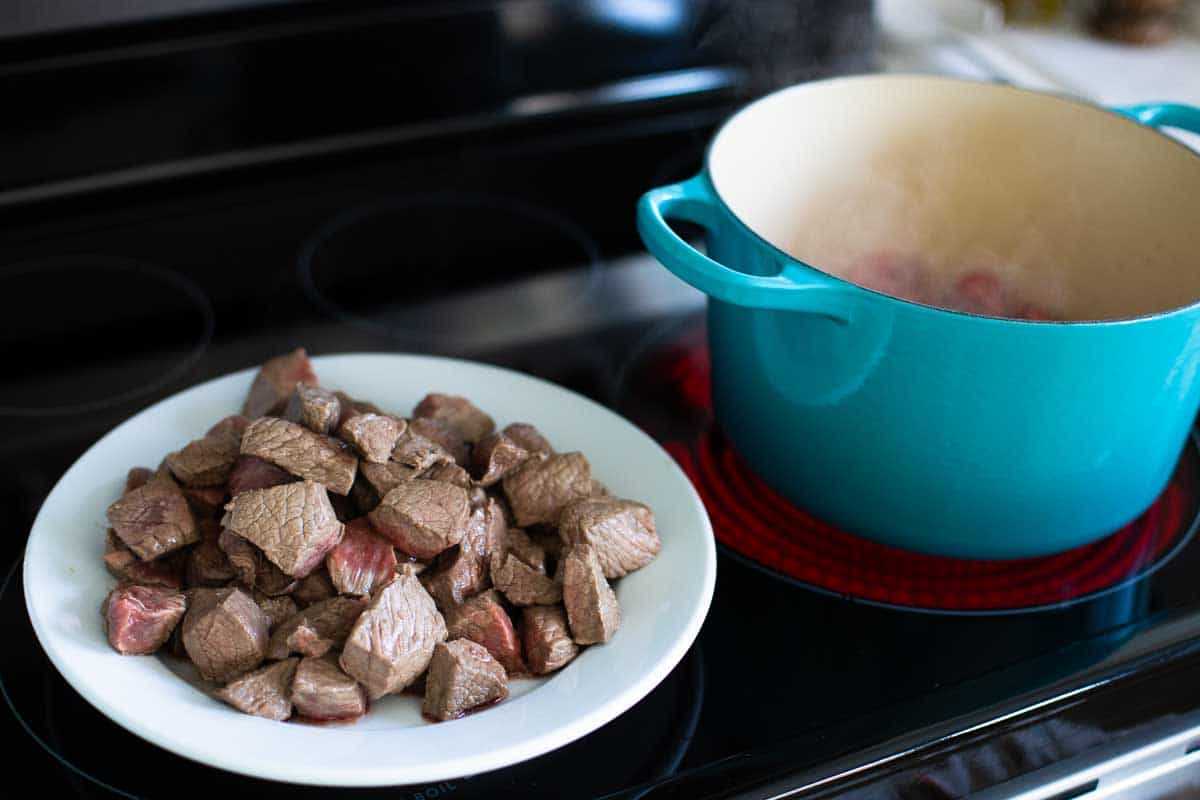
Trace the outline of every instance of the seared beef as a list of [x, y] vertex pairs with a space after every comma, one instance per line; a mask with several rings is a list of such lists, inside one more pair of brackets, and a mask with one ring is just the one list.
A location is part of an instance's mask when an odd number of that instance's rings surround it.
[[393, 546], [374, 532], [366, 518], [360, 518], [346, 523], [343, 538], [326, 556], [326, 564], [333, 586], [342, 594], [371, 595], [393, 578], [397, 564], [397, 559]]
[[422, 582], [443, 611], [490, 586], [489, 560], [492, 554], [503, 550], [506, 537], [506, 524], [498, 504], [490, 502], [472, 508], [463, 538], [459, 545], [441, 557], [436, 568], [421, 574]]
[[385, 414], [385, 412], [371, 402], [352, 398], [344, 392], [336, 389], [334, 393], [340, 404], [342, 413], [340, 418], [339, 423], [349, 416], [355, 413], [366, 413]]
[[297, 424], [276, 418], [260, 418], [251, 423], [242, 439], [241, 454], [256, 456], [274, 464], [299, 477], [319, 483], [341, 496], [348, 494], [353, 483], [358, 462], [353, 453], [339, 445], [337, 441], [315, 433]]
[[154, 472], [148, 468], [142, 467], [134, 467], [129, 470], [127, 474], [125, 486], [123, 493], [127, 493], [146, 484], [154, 476]]
[[322, 568], [313, 572], [300, 581], [292, 591], [292, 597], [302, 609], [310, 605], [332, 597], [337, 593], [326, 570]]
[[269, 625], [269, 632], [273, 633], [280, 624], [294, 616], [299, 610], [294, 600], [288, 595], [273, 597], [255, 590], [253, 597], [268, 619]]
[[492, 418], [475, 406], [466, 398], [438, 393], [430, 393], [425, 396], [414, 409], [412, 416], [416, 418], [424, 418], [436, 420], [456, 432], [461, 439], [469, 443], [477, 442], [496, 428]]
[[526, 607], [522, 611], [522, 638], [527, 664], [532, 674], [541, 675], [554, 671], [566, 665], [578, 654], [579, 649], [571, 638], [566, 613], [562, 605]]
[[520, 642], [517, 637], [511, 620], [501, 603], [499, 594], [492, 588], [448, 610], [445, 617], [449, 639], [465, 638], [484, 646], [509, 673], [519, 673], [524, 670]]
[[247, 540], [227, 529], [223, 529], [217, 541], [219, 548], [223, 551], [236, 579], [246, 586], [251, 587], [255, 586], [258, 572], [261, 567], [263, 558], [260, 550]]
[[517, 526], [524, 527], [538, 523], [556, 525], [563, 508], [570, 503], [590, 496], [591, 488], [590, 466], [582, 454], [575, 452], [555, 455], [534, 454], [519, 467], [505, 476], [502, 481], [503, 491], [514, 513]]
[[149, 586], [158, 586], [175, 589], [181, 588], [183, 584], [183, 572], [178, 557], [182, 552], [163, 558], [148, 562], [140, 560], [117, 536], [111, 528], [106, 531], [103, 561], [108, 571], [117, 578], [127, 582]]
[[372, 413], [353, 414], [342, 421], [337, 430], [338, 435], [342, 440], [348, 442], [367, 462], [383, 464], [388, 461], [397, 441], [407, 428], [404, 420]]
[[514, 423], [505, 427], [502, 433], [530, 454], [537, 453], [555, 454], [555, 450], [535, 426], [527, 423]]
[[[366, 478], [363, 473], [362, 467], [369, 464], [366, 462], [360, 462], [360, 468], [350, 492], [347, 498], [350, 504], [359, 516], [369, 513], [378, 503], [381, 496]], [[383, 465], [370, 465], [374, 467]], [[337, 496], [331, 494], [331, 498]]]
[[446, 638], [446, 630], [443, 617], [437, 610], [433, 600], [414, 576], [400, 575], [376, 594], [368, 607], [357, 620], [346, 642], [340, 661], [342, 668], [365, 686], [372, 699], [402, 690], [427, 668], [435, 645]]
[[444, 482], [428, 480], [414, 480], [400, 485], [389, 492], [368, 516], [374, 529], [406, 554], [423, 559], [428, 559], [458, 543], [464, 535], [470, 509], [467, 490]]
[[367, 700], [363, 688], [340, 668], [334, 656], [330, 654], [319, 658], [303, 658], [297, 668], [292, 687], [292, 701], [298, 713], [309, 719], [319, 721], [352, 719], [364, 714], [367, 708]]
[[398, 485], [413, 479], [419, 474], [420, 470], [402, 464], [396, 461], [392, 460], [382, 464], [366, 462], [360, 464], [360, 474], [377, 493], [380, 499]]
[[[223, 522], [225, 527], [256, 545], [284, 572], [294, 577], [303, 577], [322, 563], [326, 554], [335, 546], [342, 536], [343, 526], [336, 518], [324, 487], [311, 480], [238, 494], [227, 506], [228, 512]], [[253, 425], [246, 435], [251, 435]]]
[[561, 587], [550, 577], [534, 569], [509, 552], [504, 557], [493, 559], [491, 566], [491, 578], [494, 586], [501, 591], [510, 602], [518, 606], [545, 605], [559, 602], [562, 596]]
[[172, 632], [187, 611], [187, 597], [182, 592], [163, 587], [123, 584], [113, 589], [105, 599], [102, 610], [109, 642], [116, 651], [122, 654], [151, 654], [170, 638]]
[[254, 588], [269, 596], [279, 596], [292, 593], [298, 588], [300, 581], [285, 573], [259, 550], [259, 563], [255, 578]]
[[203, 517], [219, 517], [223, 512], [223, 508], [229, 497], [223, 484], [219, 486], [193, 487], [184, 486], [180, 489], [193, 513], [198, 520]]
[[247, 417], [240, 414], [236, 414], [223, 418], [209, 428], [205, 435], [208, 436], [214, 436], [227, 435], [240, 440], [251, 420]]
[[251, 596], [239, 588], [228, 587], [219, 589], [196, 589], [192, 595], [189, 610], [183, 621], [183, 644], [190, 658], [204, 679], [225, 682], [254, 668], [264, 659], [268, 638], [269, 620]]
[[224, 687], [215, 691], [213, 695], [243, 712], [279, 721], [287, 720], [292, 714], [291, 690], [299, 659], [289, 658], [249, 673], [229, 683]]
[[273, 358], [264, 363], [254, 379], [242, 411], [243, 415], [252, 419], [281, 411], [290, 395], [298, 383], [317, 385], [319, 382], [306, 353], [302, 347], [289, 353]]
[[311, 604], [279, 625], [271, 634], [265, 656], [270, 659], [281, 659], [296, 651], [307, 656], [319, 656], [331, 649], [342, 647], [353, 625], [366, 606], [365, 599], [346, 597], [334, 597]]
[[443, 461], [454, 461], [454, 456], [441, 445], [429, 438], [419, 433], [413, 425], [409, 425], [397, 441], [390, 458], [399, 464], [419, 472], [427, 469], [437, 463]]
[[263, 459], [254, 456], [240, 455], [230, 475], [227, 485], [229, 496], [235, 496], [246, 491], [269, 488], [297, 481], [295, 476]]
[[422, 710], [424, 715], [438, 721], [453, 719], [476, 707], [501, 700], [508, 696], [508, 681], [504, 668], [480, 645], [465, 638], [450, 642], [440, 643], [436, 646], [429, 666]]
[[467, 443], [456, 431], [445, 424], [435, 419], [415, 417], [409, 421], [409, 430], [422, 437], [437, 444], [447, 452], [457, 464], [465, 467], [469, 453]]
[[546, 553], [543, 547], [537, 543], [520, 528], [510, 528], [507, 532], [505, 543], [506, 550], [522, 562], [542, 574], [547, 574]]
[[552, 565], [557, 563], [561, 556], [564, 545], [557, 531], [542, 529], [543, 530], [534, 529], [526, 532], [531, 543], [541, 549], [545, 556], [546, 572], [552, 572]]
[[593, 547], [607, 578], [616, 578], [647, 565], [659, 553], [660, 546], [652, 511], [645, 505], [631, 501], [612, 498], [592, 498], [573, 503], [565, 508], [560, 518], [559, 531], [565, 545], [587, 544]]
[[124, 495], [107, 509], [108, 521], [121, 541], [143, 560], [151, 560], [193, 543], [200, 538], [193, 515], [182, 493], [172, 481], [156, 478]]
[[562, 573], [563, 578], [562, 593], [570, 628], [575, 642], [579, 644], [595, 644], [609, 641], [620, 625], [621, 611], [615, 594], [605, 578], [595, 550], [590, 545], [576, 545], [569, 548], [564, 555]]
[[239, 456], [241, 435], [222, 427], [218, 432], [193, 441], [180, 450], [167, 455], [166, 462], [174, 477], [183, 485], [197, 487], [224, 486]]
[[448, 462], [435, 464], [420, 475], [420, 479], [441, 481], [452, 484], [469, 491], [473, 486], [470, 476], [464, 468], [454, 463]]
[[327, 435], [334, 432], [342, 415], [341, 403], [334, 392], [317, 386], [302, 384], [298, 384], [290, 395], [283, 415], [285, 419], [302, 425], [315, 433]]
[[205, 539], [194, 546], [188, 554], [186, 573], [186, 584], [189, 588], [200, 587], [215, 587], [222, 586], [234, 580], [237, 573], [218, 544], [217, 540]]
[[503, 476], [529, 457], [529, 453], [505, 434], [493, 431], [476, 444], [471, 453], [471, 474], [482, 486], [491, 486], [498, 482]]

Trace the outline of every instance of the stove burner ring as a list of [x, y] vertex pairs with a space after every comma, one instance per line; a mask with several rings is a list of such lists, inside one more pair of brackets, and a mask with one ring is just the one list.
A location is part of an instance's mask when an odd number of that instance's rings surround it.
[[62, 416], [92, 412], [121, 404], [151, 393], [179, 378], [198, 362], [213, 339], [215, 328], [215, 313], [210, 300], [199, 286], [184, 275], [162, 268], [123, 258], [77, 254], [48, 260], [40, 259], [20, 262], [0, 271], [0, 281], [27, 278], [43, 278], [49, 273], [107, 271], [120, 279], [141, 282], [142, 287], [153, 285], [183, 300], [197, 315], [199, 323], [196, 334], [189, 333], [189, 343], [185, 352], [168, 367], [154, 370], [153, 377], [131, 389], [111, 393], [102, 398], [85, 402], [33, 406], [17, 403], [0, 403], [0, 416]]
[[[349, 308], [328, 296], [318, 285], [315, 263], [319, 261], [322, 249], [342, 236], [351, 236], [354, 226], [400, 212], [426, 210], [443, 211], [447, 214], [462, 213], [506, 214], [518, 223], [552, 232], [562, 242], [571, 245], [573, 261], [564, 261], [564, 265], [583, 266], [585, 274], [569, 300], [549, 304], [537, 312], [546, 318], [561, 319], [568, 318], [585, 303], [600, 285], [603, 261], [599, 247], [583, 229], [567, 218], [547, 208], [512, 198], [481, 193], [444, 191], [389, 199], [352, 208], [336, 216], [322, 226], [306, 242], [298, 255], [297, 270], [298, 280], [307, 298], [330, 318], [373, 334], [409, 340], [440, 340], [444, 335], [453, 337], [454, 329], [435, 330], [436, 321], [425, 319], [409, 323], [372, 318]], [[469, 235], [470, 225], [459, 225], [458, 229]]]

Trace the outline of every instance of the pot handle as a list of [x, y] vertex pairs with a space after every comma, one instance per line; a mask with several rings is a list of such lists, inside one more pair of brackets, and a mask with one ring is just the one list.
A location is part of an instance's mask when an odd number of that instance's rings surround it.
[[651, 189], [640, 198], [637, 210], [637, 227], [647, 249], [678, 277], [711, 297], [732, 304], [747, 307], [812, 313], [841, 321], [849, 320], [849, 293], [835, 280], [795, 260], [786, 258], [779, 274], [767, 276], [747, 274], [727, 267], [699, 252], [675, 233], [667, 223], [667, 219], [685, 220], [711, 229], [717, 217], [719, 202], [702, 174], [682, 182]]
[[1200, 134], [1200, 108], [1184, 104], [1174, 103], [1154, 103], [1138, 105], [1114, 107], [1110, 109], [1151, 127], [1173, 127]]

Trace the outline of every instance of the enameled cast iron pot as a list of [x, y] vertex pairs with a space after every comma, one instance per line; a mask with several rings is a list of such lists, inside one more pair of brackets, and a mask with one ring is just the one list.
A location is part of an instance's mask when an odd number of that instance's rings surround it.
[[[1145, 511], [1168, 481], [1200, 404], [1200, 156], [1149, 126], [1173, 126], [1200, 132], [1200, 110], [1174, 104], [1112, 110], [1010, 87], [931, 77], [865, 76], [802, 84], [767, 96], [736, 114], [715, 136], [700, 176], [648, 192], [638, 203], [638, 227], [647, 247], [673, 273], [709, 295], [708, 318], [715, 412], [725, 432], [752, 468], [799, 506], [849, 531], [902, 548], [957, 557], [1014, 558], [1058, 552], [1106, 536]], [[1018, 290], [1056, 308], [1068, 322], [1031, 322], [978, 316], [910, 302], [866, 289], [838, 277], [880, 250], [918, 255], [930, 270], [949, 281], [980, 267], [1000, 271]], [[670, 230], [666, 219], [688, 220], [707, 230], [707, 257]]]

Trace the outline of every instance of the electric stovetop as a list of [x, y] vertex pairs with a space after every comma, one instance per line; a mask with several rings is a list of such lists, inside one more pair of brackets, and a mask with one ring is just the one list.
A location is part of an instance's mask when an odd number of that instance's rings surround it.
[[319, 797], [329, 791], [253, 780], [192, 763], [145, 743], [96, 712], [60, 679], [38, 647], [25, 612], [20, 575], [21, 550], [33, 516], [58, 477], [96, 438], [141, 408], [181, 389], [301, 345], [311, 352], [402, 351], [471, 357], [545, 377], [609, 405], [656, 436], [693, 479], [713, 517], [720, 554], [715, 598], [699, 639], [662, 685], [620, 718], [571, 745], [516, 767], [427, 786], [345, 791], [338, 795], [413, 798], [686, 798], [812, 796], [950, 797], [1079, 752], [1200, 707], [1196, 637], [1200, 635], [1200, 543], [1193, 540], [1200, 503], [1200, 453], [1190, 443], [1164, 496], [1141, 519], [1093, 546], [1040, 560], [985, 563], [933, 558], [887, 549], [833, 529], [783, 500], [742, 463], [710, 415], [703, 301], [641, 253], [633, 231], [632, 210], [639, 191], [696, 170], [711, 123], [659, 114], [654, 127], [573, 134], [550, 130], [462, 140], [451, 155], [394, 151], [218, 176], [7, 209], [0, 237], [0, 303], [6, 368], [0, 382], [0, 491], [3, 495], [0, 679], [8, 756], [48, 792], [79, 797]]

